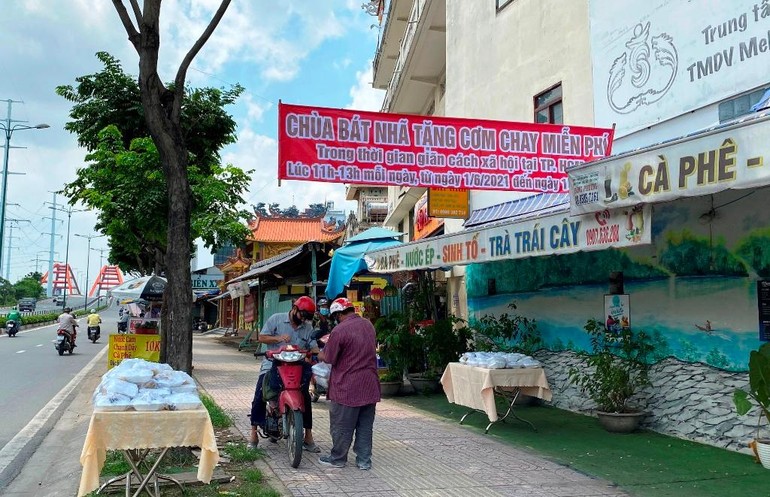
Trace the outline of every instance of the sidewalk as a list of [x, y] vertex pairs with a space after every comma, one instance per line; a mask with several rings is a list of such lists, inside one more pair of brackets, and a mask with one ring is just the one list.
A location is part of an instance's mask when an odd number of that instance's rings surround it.
[[[454, 496], [569, 497], [622, 496], [628, 495], [604, 481], [598, 480], [501, 443], [452, 423], [430, 417], [385, 399], [378, 406], [374, 430], [373, 470], [359, 471], [353, 463], [342, 469], [323, 467], [318, 462], [318, 454], [305, 453], [299, 468], [290, 468], [284, 442], [273, 444], [266, 440], [260, 440], [260, 446], [267, 454], [267, 464], [285, 488], [278, 490], [292, 496], [373, 496], [381, 497]], [[219, 405], [231, 414], [238, 430], [246, 437], [251, 427], [248, 416], [259, 364], [251, 352], [240, 352], [235, 348], [219, 343], [214, 335], [196, 336], [194, 342], [194, 377]], [[324, 454], [331, 447], [327, 404], [323, 399], [313, 405], [314, 437]]]
[[[515, 497], [619, 497], [628, 495], [609, 484], [503, 444], [453, 423], [431, 417], [384, 399], [378, 406], [376, 419], [372, 471], [361, 471], [353, 464], [341, 469], [322, 466], [318, 463], [318, 454], [305, 453], [300, 468], [294, 469], [289, 465], [284, 442], [276, 444], [261, 439], [260, 446], [267, 454], [266, 463], [260, 463], [272, 487], [286, 496], [430, 497], [434, 496]], [[79, 460], [92, 409], [90, 397], [106, 368], [106, 359], [87, 372], [73, 400], [50, 432], [39, 436], [44, 437], [39, 447], [26, 462], [19, 475], [2, 492], [5, 497], [76, 496], [82, 469]], [[239, 352], [237, 348], [219, 343], [215, 334], [203, 335], [194, 336], [194, 376], [200, 384], [232, 417], [237, 428], [246, 438], [251, 427], [248, 416], [259, 364], [251, 352]], [[315, 439], [325, 453], [329, 451], [330, 441], [327, 402], [321, 400], [313, 405]]]

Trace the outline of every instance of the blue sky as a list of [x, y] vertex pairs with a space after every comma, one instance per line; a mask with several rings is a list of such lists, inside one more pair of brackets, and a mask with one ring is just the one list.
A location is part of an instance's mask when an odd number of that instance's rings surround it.
[[[334, 201], [337, 208], [353, 209], [353, 204], [344, 201], [344, 185], [284, 181], [279, 189], [277, 185], [277, 101], [292, 103], [379, 111], [384, 92], [371, 89], [371, 63], [377, 44], [376, 20], [361, 9], [362, 0], [341, 0], [281, 2], [270, 0], [232, 1], [217, 31], [195, 60], [188, 74], [189, 85], [220, 87], [238, 83], [247, 89], [237, 104], [227, 109], [238, 121], [238, 142], [223, 150], [223, 160], [247, 170], [255, 169], [247, 198], [248, 204], [279, 202], [283, 208], [295, 203], [300, 210], [310, 203]], [[52, 193], [74, 179], [78, 168], [84, 167], [85, 151], [77, 146], [76, 137], [63, 130], [71, 104], [54, 94], [55, 86], [74, 83], [76, 77], [101, 70], [94, 53], [105, 50], [121, 60], [127, 73], [138, 74], [137, 59], [111, 2], [86, 0], [4, 0], [0, 26], [0, 117], [6, 117], [7, 98], [24, 102], [13, 104], [13, 118], [30, 124], [47, 123], [50, 129], [17, 131], [12, 137], [9, 163], [7, 219], [20, 219], [18, 223], [6, 222], [2, 277], [5, 273], [9, 228], [13, 224], [10, 278], [12, 282], [36, 268], [46, 271], [50, 244]], [[163, 3], [160, 71], [164, 81], [172, 80], [179, 62], [205, 26], [220, 0], [167, 0]], [[86, 237], [69, 236], [69, 262], [82, 287], [88, 262]], [[96, 217], [93, 212], [76, 212], [71, 217], [71, 234], [91, 235]], [[57, 223], [56, 260], [66, 259], [66, 214], [56, 213], [65, 223]], [[89, 278], [92, 282], [99, 264], [99, 252], [91, 251]], [[106, 239], [93, 238], [91, 248], [107, 248]], [[66, 200], [59, 195], [59, 205]]]

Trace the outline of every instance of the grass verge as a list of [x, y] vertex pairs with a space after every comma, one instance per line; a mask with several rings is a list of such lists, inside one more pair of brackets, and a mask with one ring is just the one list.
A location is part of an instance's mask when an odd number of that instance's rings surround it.
[[[538, 431], [515, 419], [492, 425], [487, 436], [518, 448], [532, 452], [592, 476], [613, 482], [635, 497], [744, 497], [748, 495], [768, 495], [768, 471], [747, 455], [646, 431], [626, 435], [610, 434], [602, 429], [594, 418], [547, 406], [517, 406], [515, 412], [522, 418], [533, 422]], [[455, 423], [469, 410], [464, 407], [449, 403], [443, 394], [400, 397], [393, 400]], [[467, 417], [462, 426], [481, 434], [489, 421], [483, 413], [474, 413]], [[505, 412], [506, 407], [499, 403], [498, 412]]]
[[[166, 487], [161, 490], [162, 496], [209, 497], [229, 496], [252, 497], [280, 497], [280, 493], [269, 486], [263, 472], [254, 464], [265, 456], [262, 450], [250, 450], [243, 441], [232, 441], [233, 434], [227, 429], [232, 425], [231, 417], [208, 396], [202, 393], [201, 398], [210, 415], [220, 447], [223, 440], [230, 440], [224, 443], [220, 454], [229, 460], [221, 462], [220, 466], [225, 473], [233, 477], [231, 482], [223, 483], [213, 483], [206, 485], [193, 485], [187, 484], [183, 492], [175, 487]], [[169, 451], [161, 463], [158, 473], [170, 474], [188, 472], [196, 472], [198, 460], [189, 450], [180, 448]], [[101, 473], [102, 477], [110, 478], [130, 471], [130, 465], [125, 461], [122, 451], [108, 451], [106, 461]], [[145, 472], [157, 459], [158, 451], [152, 451], [146, 458], [142, 468]]]

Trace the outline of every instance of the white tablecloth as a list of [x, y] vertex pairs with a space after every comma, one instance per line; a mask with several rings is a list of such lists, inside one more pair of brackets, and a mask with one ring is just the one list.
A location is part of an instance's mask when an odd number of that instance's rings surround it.
[[483, 411], [487, 414], [490, 422], [495, 422], [498, 418], [493, 389], [498, 388], [512, 390], [519, 387], [521, 393], [546, 400], [551, 400], [552, 396], [545, 372], [542, 368], [499, 369], [491, 369], [469, 366], [458, 363], [449, 363], [440, 381], [449, 402]]
[[114, 412], [93, 412], [80, 459], [83, 469], [78, 496], [85, 495], [99, 488], [99, 475], [104, 464], [107, 450], [119, 450], [176, 447], [200, 447], [201, 453], [197, 476], [200, 481], [207, 483], [211, 480], [214, 468], [219, 460], [219, 455], [212, 424], [207, 410], [203, 407], [194, 410], [176, 411], [136, 411]]

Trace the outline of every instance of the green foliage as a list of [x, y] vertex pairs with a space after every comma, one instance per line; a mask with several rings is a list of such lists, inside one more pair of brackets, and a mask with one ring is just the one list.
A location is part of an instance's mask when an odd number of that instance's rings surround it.
[[390, 371], [395, 372], [413, 371], [423, 369], [423, 354], [419, 337], [411, 331], [409, 317], [405, 314], [396, 312], [379, 318], [374, 324], [379, 348], [379, 355]]
[[[110, 252], [109, 261], [120, 265], [124, 271], [134, 271], [144, 274], [163, 271], [167, 236], [168, 201], [165, 176], [159, 154], [145, 123], [137, 79], [124, 73], [118, 60], [103, 51], [96, 55], [105, 67], [101, 72], [76, 78], [77, 86], [58, 86], [56, 92], [73, 104], [65, 129], [77, 135], [78, 143], [88, 150], [87, 167], [78, 170], [76, 180], [66, 186], [63, 192], [73, 205], [78, 201], [98, 212], [96, 230], [109, 236]], [[187, 172], [192, 196], [191, 240], [201, 237], [212, 251], [228, 242], [240, 245], [248, 232], [244, 222], [252, 215], [238, 208], [249, 181], [249, 174], [231, 165], [220, 165], [220, 148], [235, 141], [236, 122], [223, 108], [234, 103], [244, 89], [237, 84], [227, 90], [208, 88], [186, 89], [182, 108], [181, 125], [189, 155]]]
[[40, 282], [42, 275], [38, 272], [31, 272], [18, 281], [13, 286], [15, 296], [17, 300], [23, 298], [41, 298], [44, 294], [44, 290]]
[[629, 399], [641, 388], [650, 384], [648, 376], [649, 366], [649, 358], [654, 349], [649, 336], [643, 332], [635, 332], [629, 329], [618, 332], [608, 332], [600, 321], [590, 319], [584, 327], [590, 338], [591, 352], [579, 352], [578, 356], [582, 359], [583, 367], [574, 367], [569, 369], [569, 376], [571, 383], [575, 384], [595, 402], [599, 410], [605, 412], [623, 413], [633, 411], [628, 404]]
[[667, 234], [667, 247], [660, 253], [659, 260], [660, 265], [678, 276], [696, 276], [715, 275], [746, 276], [747, 272], [745, 266], [725, 248], [723, 241], [713, 242], [704, 237], [698, 237], [687, 230], [683, 230], [679, 234], [671, 232]]
[[747, 390], [741, 389], [735, 390], [733, 400], [739, 415], [744, 415], [748, 413], [752, 406], [751, 398], [758, 405], [768, 422], [770, 423], [770, 343], [765, 343], [756, 350], [750, 351], [749, 362], [749, 384]]
[[228, 443], [223, 450], [233, 462], [250, 462], [259, 459], [263, 456], [262, 452], [257, 450], [249, 449], [245, 443]]
[[202, 403], [207, 410], [213, 426], [214, 428], [219, 429], [229, 428], [233, 423], [231, 418], [208, 394], [201, 394], [200, 397]]
[[443, 372], [447, 364], [451, 362], [457, 362], [462, 354], [468, 351], [468, 345], [472, 335], [471, 329], [465, 326], [465, 321], [452, 315], [447, 318], [441, 319], [432, 324], [421, 328], [417, 333], [422, 342], [422, 347], [425, 352], [425, 362], [428, 372], [439, 375]]
[[762, 278], [770, 277], [770, 228], [762, 228], [755, 230], [738, 244], [735, 252], [740, 257]]
[[651, 279], [668, 277], [668, 272], [652, 264], [638, 261], [632, 261], [624, 251], [615, 249], [548, 256], [505, 260], [468, 266], [466, 276], [468, 297], [479, 297], [486, 296], [488, 279], [495, 278], [498, 293], [510, 293], [534, 291], [542, 288], [584, 284], [605, 284], [609, 273], [613, 271], [623, 271], [625, 279]]
[[[531, 319], [517, 314], [504, 313], [497, 316], [491, 315], [485, 315], [479, 319], [472, 321], [474, 348], [479, 351], [489, 351], [518, 352], [530, 355], [544, 345], [535, 319]], [[514, 312], [517, 308], [516, 303], [508, 303], [508, 308]]]
[[394, 382], [403, 380], [403, 370], [400, 371], [395, 369], [393, 370], [389, 369], [385, 371], [378, 373], [378, 377], [380, 382]]

